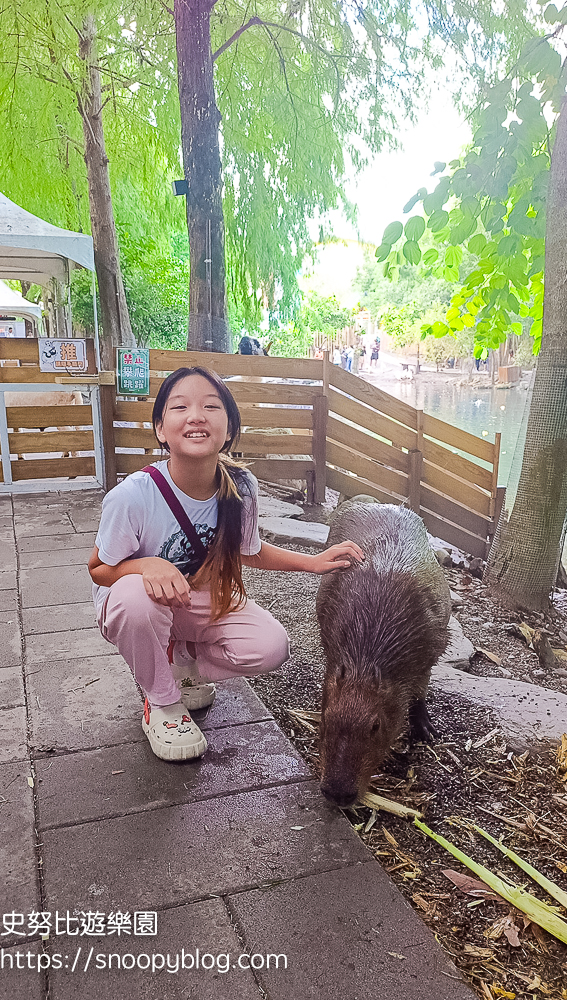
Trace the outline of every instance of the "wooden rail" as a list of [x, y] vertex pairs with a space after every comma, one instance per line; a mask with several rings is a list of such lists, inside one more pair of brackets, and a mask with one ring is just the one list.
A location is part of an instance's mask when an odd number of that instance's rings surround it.
[[[211, 353], [150, 350], [150, 400], [118, 399], [113, 386], [100, 386], [107, 484], [144, 466], [162, 456], [151, 427], [153, 399], [166, 375], [180, 367], [202, 366], [214, 370], [225, 379], [238, 404], [243, 428], [237, 451], [258, 477], [273, 481], [296, 480], [307, 485], [308, 500], [322, 502], [326, 485], [349, 498], [363, 492], [387, 503], [404, 503], [421, 514], [429, 531], [473, 555], [484, 557], [495, 529], [500, 434], [493, 443], [463, 431], [417, 409], [324, 360], [240, 356]], [[67, 453], [92, 450], [91, 407], [77, 409], [73, 406], [45, 407], [8, 407], [10, 450], [17, 454]], [[54, 382], [54, 377], [39, 372], [37, 341], [1, 339], [0, 344], [0, 391], [2, 382]], [[14, 479], [89, 474], [94, 461], [88, 457], [13, 460]]]

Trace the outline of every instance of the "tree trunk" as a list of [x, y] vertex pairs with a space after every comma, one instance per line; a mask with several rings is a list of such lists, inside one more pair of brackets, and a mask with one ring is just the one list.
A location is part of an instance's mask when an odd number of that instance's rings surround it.
[[542, 609], [547, 607], [557, 574], [567, 509], [567, 101], [564, 101], [558, 121], [552, 156], [547, 209], [544, 310], [542, 346], [538, 361], [528, 422], [522, 468], [516, 498], [508, 522], [501, 525], [489, 556], [486, 578], [494, 596], [511, 606]]
[[188, 350], [227, 352], [231, 350], [226, 304], [224, 225], [222, 202], [222, 176], [219, 143], [220, 114], [216, 106], [210, 33], [210, 16], [216, 0], [175, 0], [174, 7], [176, 34], [183, 162], [188, 191], [186, 202], [190, 251], [190, 307], [188, 341]]
[[96, 24], [93, 16], [88, 14], [83, 23], [83, 30], [79, 46], [80, 57], [85, 61], [85, 79], [80, 106], [83, 124], [91, 222], [96, 272], [100, 299], [102, 332], [101, 339], [101, 354], [103, 368], [113, 370], [115, 366], [115, 350], [116, 346], [135, 347], [135, 339], [132, 332], [125, 295], [119, 260], [118, 244], [112, 205], [109, 172], [103, 132], [101, 82], [96, 56]]

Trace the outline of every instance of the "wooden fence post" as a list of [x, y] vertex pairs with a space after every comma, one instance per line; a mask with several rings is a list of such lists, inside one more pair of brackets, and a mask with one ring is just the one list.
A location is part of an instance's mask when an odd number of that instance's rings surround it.
[[116, 386], [112, 384], [100, 384], [99, 389], [100, 395], [103, 459], [103, 487], [106, 493], [117, 484], [117, 469], [115, 449], [114, 416], [114, 404], [116, 393]]
[[421, 503], [421, 483], [423, 460], [423, 409], [416, 409], [417, 423], [417, 445], [416, 449], [409, 450], [408, 455], [409, 462], [408, 497], [408, 502], [409, 508], [420, 515]]
[[410, 509], [420, 515], [421, 503], [421, 481], [423, 456], [420, 450], [415, 449], [408, 452], [409, 466], [408, 489], [408, 504]]
[[329, 377], [328, 379], [329, 352], [325, 350], [322, 363], [323, 371], [323, 395], [313, 396], [313, 457], [315, 465], [315, 471], [313, 489], [313, 503], [324, 503], [326, 486], [326, 468], [327, 432]]

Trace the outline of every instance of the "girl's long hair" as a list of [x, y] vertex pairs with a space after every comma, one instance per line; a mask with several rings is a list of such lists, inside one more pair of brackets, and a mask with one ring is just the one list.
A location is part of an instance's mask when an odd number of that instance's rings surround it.
[[[187, 376], [199, 375], [208, 380], [217, 392], [227, 414], [229, 438], [219, 453], [217, 466], [218, 488], [218, 508], [217, 531], [203, 564], [191, 580], [191, 584], [196, 590], [205, 577], [210, 581], [212, 621], [217, 620], [242, 605], [246, 597], [242, 576], [241, 548], [243, 529], [243, 496], [247, 491], [250, 496], [250, 485], [243, 465], [230, 457], [229, 453], [238, 441], [241, 425], [240, 414], [233, 396], [223, 381], [214, 371], [198, 366], [178, 369], [165, 378], [156, 396], [152, 414], [154, 433], [157, 439], [157, 425], [162, 423], [167, 401], [175, 385]], [[158, 440], [160, 446], [169, 452], [169, 445]]]

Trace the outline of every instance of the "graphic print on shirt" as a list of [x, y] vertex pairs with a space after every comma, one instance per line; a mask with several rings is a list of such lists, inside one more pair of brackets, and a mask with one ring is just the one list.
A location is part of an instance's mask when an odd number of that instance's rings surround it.
[[[171, 535], [163, 544], [157, 555], [175, 565], [183, 575], [193, 575], [200, 567], [200, 560], [193, 547], [183, 531], [179, 530]], [[196, 532], [204, 546], [208, 549], [216, 534], [216, 528], [200, 523], [194, 525]]]

